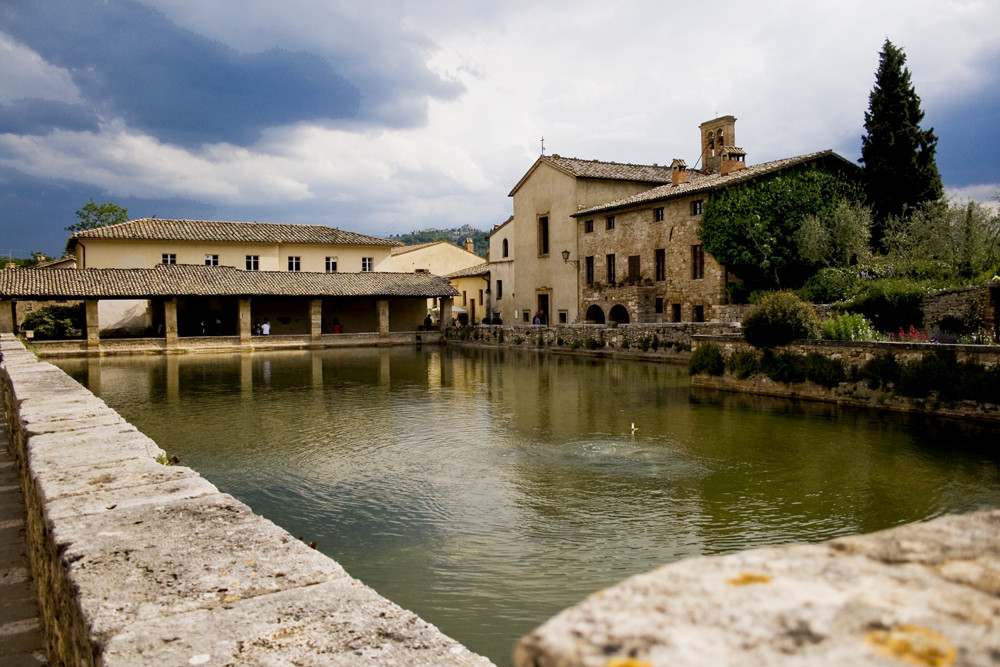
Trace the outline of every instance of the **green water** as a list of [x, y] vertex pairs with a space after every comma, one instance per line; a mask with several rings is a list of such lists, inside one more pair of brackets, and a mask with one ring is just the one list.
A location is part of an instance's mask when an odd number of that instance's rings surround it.
[[933, 421], [751, 397], [691, 392], [685, 369], [669, 365], [582, 359], [508, 350], [423, 349], [393, 348], [261, 353], [250, 355], [194, 355], [62, 360], [57, 363], [162, 446], [218, 486], [341, 563], [353, 575], [498, 664], [509, 664], [512, 643], [550, 616], [600, 588], [673, 560], [762, 546], [825, 540], [1000, 503], [1000, 427]]

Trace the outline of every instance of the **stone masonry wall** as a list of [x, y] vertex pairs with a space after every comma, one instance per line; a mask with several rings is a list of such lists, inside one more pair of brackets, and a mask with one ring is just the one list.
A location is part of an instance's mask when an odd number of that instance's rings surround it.
[[544, 349], [557, 352], [665, 360], [687, 363], [694, 337], [701, 335], [727, 335], [739, 330], [737, 326], [728, 324], [687, 322], [672, 324], [626, 324], [610, 327], [603, 325], [556, 325], [551, 327], [535, 325], [488, 325], [445, 329], [447, 344], [473, 344]]
[[36, 359], [15, 337], [5, 333], [0, 340], [0, 388], [10, 442], [18, 463], [27, 510], [27, 535], [51, 665], [136, 665], [329, 664], [482, 665], [492, 664], [349, 576], [341, 566], [214, 487], [188, 467], [163, 465], [164, 451], [61, 370]]

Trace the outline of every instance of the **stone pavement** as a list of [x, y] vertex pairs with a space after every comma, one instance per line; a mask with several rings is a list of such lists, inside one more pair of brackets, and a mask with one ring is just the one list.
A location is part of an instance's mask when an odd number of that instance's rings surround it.
[[0, 667], [20, 667], [46, 665], [44, 642], [24, 535], [25, 519], [25, 509], [19, 483], [16, 465], [4, 430], [0, 427]]

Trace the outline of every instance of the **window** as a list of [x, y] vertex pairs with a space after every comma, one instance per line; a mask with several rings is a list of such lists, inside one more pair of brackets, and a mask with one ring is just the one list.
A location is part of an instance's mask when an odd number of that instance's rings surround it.
[[657, 297], [655, 300], [655, 313], [660, 314], [664, 313], [664, 301], [662, 297]]
[[606, 221], [606, 229], [611, 230], [615, 228], [615, 216], [607, 216]]
[[587, 256], [585, 259], [585, 283], [588, 285], [592, 285], [595, 281], [595, 269], [594, 256]]
[[503, 285], [502, 280], [496, 280], [496, 296], [497, 300], [502, 299], [503, 295]]
[[508, 239], [504, 238], [502, 242], [502, 256], [505, 258], [509, 256], [509, 244]]
[[206, 266], [219, 266], [219, 256], [216, 254], [206, 254], [204, 262]]
[[468, 305], [467, 296], [467, 291], [463, 290], [462, 293], [462, 304], [464, 308]]
[[568, 321], [568, 311], [560, 310], [558, 313], [558, 322], [561, 324], [566, 324]]
[[325, 257], [325, 272], [330, 273], [337, 272], [338, 268], [338, 257]]
[[259, 256], [255, 255], [246, 255], [246, 270], [251, 271], [255, 271], [259, 270]]
[[628, 272], [627, 281], [639, 281], [641, 276], [640, 265], [640, 255], [628, 256]]
[[484, 292], [481, 288], [479, 291], [479, 296], [478, 301], [480, 306], [484, 305]]
[[287, 261], [288, 271], [297, 272], [301, 270], [301, 261], [299, 256], [289, 256]]
[[693, 322], [704, 322], [704, 305], [694, 305], [693, 308]]
[[529, 312], [527, 311], [523, 311], [522, 314], [522, 320], [525, 324], [529, 322]]
[[549, 225], [547, 216], [543, 216], [538, 219], [538, 253], [540, 256], [549, 254]]
[[653, 210], [653, 216], [654, 222], [662, 222], [664, 219], [664, 207], [658, 207]]
[[607, 276], [607, 281], [609, 285], [613, 285], [616, 281], [615, 262], [615, 255], [611, 254], [606, 256]]
[[692, 279], [700, 279], [704, 278], [704, 253], [701, 245], [693, 245], [691, 248], [691, 260], [692, 264], [691, 269], [691, 275]]
[[672, 315], [671, 320], [674, 322], [681, 322], [681, 304], [675, 302], [672, 306]]
[[372, 272], [374, 269], [374, 257], [363, 257], [361, 271], [364, 272]]
[[585, 233], [592, 233], [594, 230], [594, 219], [589, 219], [584, 222], [584, 229]]
[[655, 281], [666, 281], [666, 264], [665, 249], [656, 249], [654, 253], [655, 259]]
[[161, 263], [165, 265], [176, 265], [176, 254], [172, 253], [163, 253], [161, 259]]
[[691, 202], [691, 215], [694, 216], [702, 215], [703, 211], [703, 200], [696, 200]]

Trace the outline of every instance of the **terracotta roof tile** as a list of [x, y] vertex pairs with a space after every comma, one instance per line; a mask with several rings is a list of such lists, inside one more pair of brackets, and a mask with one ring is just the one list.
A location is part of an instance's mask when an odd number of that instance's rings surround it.
[[332, 273], [245, 271], [226, 266], [182, 265], [161, 265], [150, 269], [21, 269], [0, 271], [0, 298], [73, 298], [94, 297], [117, 298], [145, 298], [157, 296], [205, 295], [229, 296], [404, 297], [445, 297], [459, 295], [446, 278], [427, 274], [374, 272], [358, 273]]
[[485, 262], [470, 267], [464, 268], [448, 274], [445, 277], [449, 279], [479, 276], [490, 274], [490, 262]]
[[656, 187], [631, 196], [602, 204], [576, 213], [573, 217], [580, 217], [617, 209], [621, 209], [698, 193], [708, 192], [720, 188], [727, 188], [759, 177], [776, 173], [789, 168], [810, 163], [818, 160], [835, 159], [856, 170], [857, 166], [830, 150], [826, 150], [754, 165], [723, 175], [717, 173], [705, 174], [695, 171], [688, 171], [688, 182], [675, 186], [668, 184]]
[[92, 239], [155, 240], [247, 243], [281, 243], [326, 244], [372, 246], [400, 246], [399, 242], [325, 226], [247, 222], [201, 221], [197, 220], [168, 220], [152, 218], [144, 218], [78, 232], [70, 236], [70, 246], [78, 239]]

